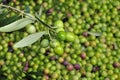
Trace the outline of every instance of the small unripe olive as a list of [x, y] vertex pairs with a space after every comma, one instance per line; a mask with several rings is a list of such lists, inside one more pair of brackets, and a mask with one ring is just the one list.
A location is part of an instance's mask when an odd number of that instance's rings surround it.
[[54, 48], [55, 47], [60, 46], [60, 42], [58, 40], [54, 39], [51, 41], [50, 42], [50, 46]]
[[61, 31], [64, 31], [64, 28], [57, 28], [56, 31], [57, 33]]
[[63, 47], [59, 46], [54, 48], [54, 52], [59, 55], [62, 55], [64, 52]]
[[47, 39], [43, 39], [41, 42], [41, 46], [45, 48], [48, 47], [49, 43], [49, 40]]
[[58, 39], [63, 41], [64, 40], [66, 39], [66, 32], [64, 31], [59, 31], [57, 34]]
[[73, 42], [75, 39], [75, 35], [71, 32], [67, 32], [66, 35], [66, 41], [68, 41]]
[[61, 20], [57, 20], [56, 22], [55, 20], [54, 26], [58, 28], [63, 28], [64, 26], [63, 22]]
[[36, 29], [34, 25], [29, 25], [26, 27], [26, 31], [29, 33], [35, 33], [36, 31]]

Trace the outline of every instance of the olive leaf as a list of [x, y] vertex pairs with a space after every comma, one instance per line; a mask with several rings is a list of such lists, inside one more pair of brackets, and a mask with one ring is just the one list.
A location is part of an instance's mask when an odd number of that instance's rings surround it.
[[21, 19], [20, 19], [12, 23], [2, 27], [0, 27], [0, 32], [9, 32], [13, 31], [18, 30], [25, 27], [27, 25], [34, 22], [35, 21], [29, 18], [23, 18]]
[[99, 33], [93, 32], [88, 32], [88, 34], [95, 36], [101, 36], [103, 34]]
[[6, 18], [8, 14], [9, 16], [10, 12], [10, 11], [5, 12], [4, 10], [0, 15], [0, 21]]
[[21, 18], [20, 17], [19, 15], [15, 15], [13, 16], [7, 17], [0, 20], [0, 26], [4, 26], [9, 24]]
[[41, 16], [42, 15], [43, 7], [42, 5], [39, 10], [39, 11], [38, 15]]
[[3, 14], [1, 13], [5, 10], [0, 8], [0, 14]]
[[118, 47], [117, 43], [114, 43], [115, 50], [116, 49], [118, 49]]
[[25, 5], [25, 11], [26, 13], [30, 13], [30, 10], [29, 5]]
[[17, 48], [22, 47], [28, 46], [32, 44], [38, 40], [40, 38], [47, 32], [45, 31], [41, 31], [43, 32], [38, 32], [30, 35], [24, 38], [15, 44], [13, 47]]
[[36, 11], [35, 16], [36, 18], [37, 16], [37, 20], [39, 17], [39, 20], [42, 14], [43, 8], [43, 6], [41, 6], [38, 13]]

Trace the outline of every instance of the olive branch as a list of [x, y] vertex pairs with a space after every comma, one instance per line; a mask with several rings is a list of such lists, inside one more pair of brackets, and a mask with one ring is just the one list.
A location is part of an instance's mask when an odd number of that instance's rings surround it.
[[39, 11], [40, 11], [39, 14], [37, 12], [34, 16], [30, 14], [18, 9], [7, 5], [1, 4], [0, 5], [0, 9], [1, 13], [3, 12], [1, 11], [3, 8], [3, 11], [5, 7], [5, 9], [9, 9], [15, 12], [20, 14], [21, 16], [22, 14], [22, 19], [17, 20], [7, 25], [0, 27], [0, 32], [10, 32], [15, 31], [21, 29], [25, 27], [29, 24], [34, 23], [36, 21], [43, 24], [44, 26], [48, 28], [48, 30], [46, 31], [37, 32], [29, 35], [29, 36], [26, 37], [21, 40], [14, 45], [13, 47], [17, 48], [22, 47], [28, 46], [32, 44], [42, 37], [43, 35], [48, 34], [51, 38], [51, 36], [50, 32], [54, 32], [55, 34], [54, 28], [44, 22], [40, 19], [40, 17], [42, 13], [42, 6]]

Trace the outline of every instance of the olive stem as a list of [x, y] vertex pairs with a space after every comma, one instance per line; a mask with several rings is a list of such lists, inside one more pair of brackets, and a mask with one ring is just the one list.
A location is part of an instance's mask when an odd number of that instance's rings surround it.
[[36, 16], [35, 17], [36, 19], [44, 25], [50, 28], [52, 27], [50, 26], [44, 22], [39, 18]]
[[47, 24], [44, 22], [38, 17], [37, 16], [36, 14], [35, 17], [40, 23], [41, 23], [47, 27], [52, 31], [55, 32], [52, 27]]
[[26, 13], [25, 12], [13, 7], [7, 5], [1, 4], [0, 3], [0, 7], [2, 7], [10, 9], [16, 12], [18, 12], [27, 16], [32, 17], [30, 18], [35, 19], [35, 17], [33, 15]]

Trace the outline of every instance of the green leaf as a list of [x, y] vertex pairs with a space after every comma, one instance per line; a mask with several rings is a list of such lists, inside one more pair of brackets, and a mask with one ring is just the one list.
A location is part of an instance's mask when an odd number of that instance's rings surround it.
[[95, 36], [101, 36], [103, 34], [99, 33], [93, 32], [88, 32], [88, 34]]
[[118, 49], [118, 47], [117, 43], [114, 43], [115, 50], [116, 49]]
[[41, 14], [42, 16], [43, 6], [41, 6], [38, 13], [35, 13], [35, 18], [36, 16], [38, 20], [38, 17], [40, 19]]
[[9, 24], [21, 18], [19, 17], [21, 16], [15, 15], [14, 16], [6, 17], [5, 19], [1, 19], [0, 22], [0, 26], [4, 26]]
[[25, 11], [26, 13], [30, 13], [30, 10], [29, 5], [25, 5]]
[[38, 15], [41, 16], [42, 15], [43, 7], [42, 5], [39, 10], [39, 11]]
[[14, 47], [16, 48], [28, 46], [32, 44], [38, 40], [40, 38], [47, 32], [45, 31], [41, 32], [38, 32], [30, 35], [24, 38], [15, 44]]
[[8, 14], [9, 16], [10, 12], [10, 11], [5, 12], [4, 10], [0, 15], [0, 21], [6, 18]]
[[3, 14], [1, 13], [5, 10], [0, 8], [0, 14]]
[[34, 22], [35, 21], [29, 18], [22, 18], [24, 19], [20, 19], [12, 23], [7, 25], [0, 28], [0, 32], [9, 32], [13, 31], [18, 30], [25, 27], [27, 25]]

